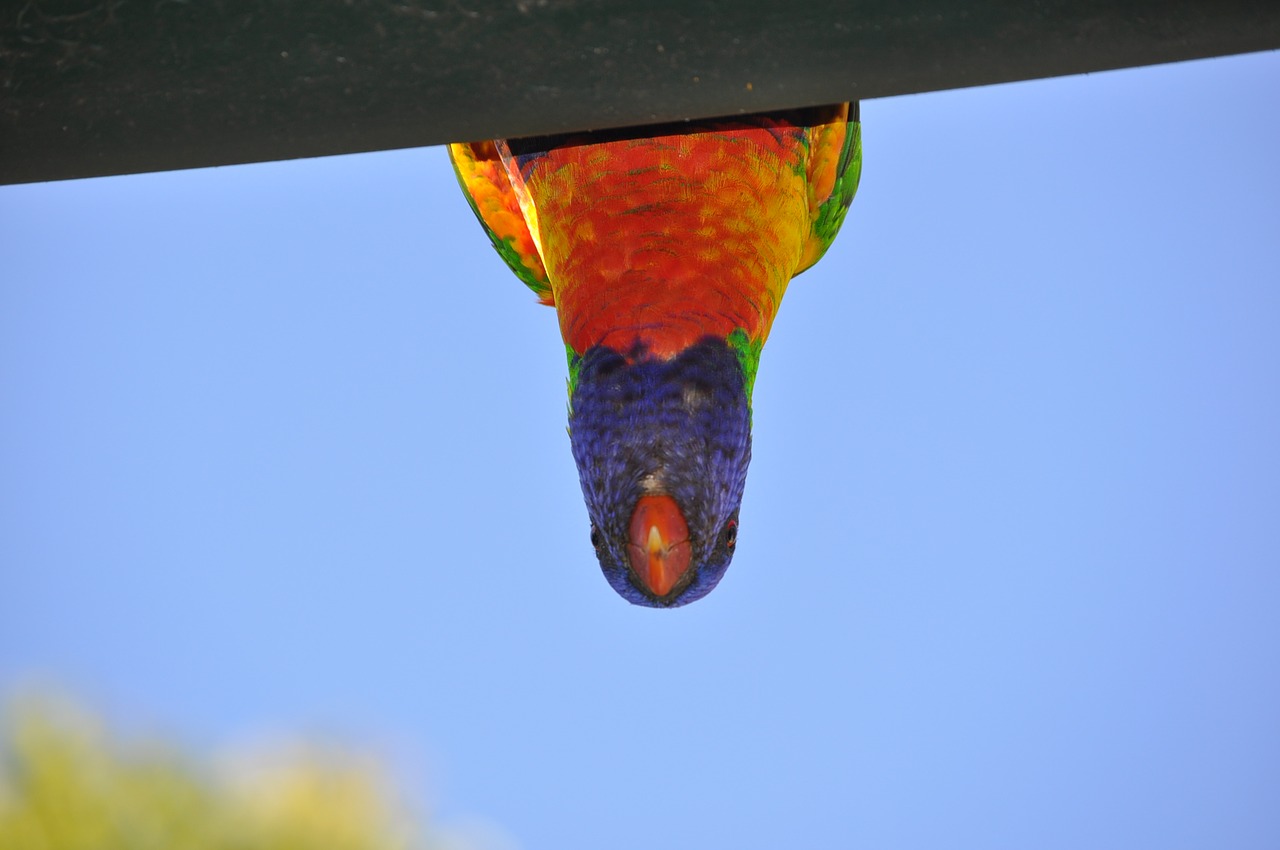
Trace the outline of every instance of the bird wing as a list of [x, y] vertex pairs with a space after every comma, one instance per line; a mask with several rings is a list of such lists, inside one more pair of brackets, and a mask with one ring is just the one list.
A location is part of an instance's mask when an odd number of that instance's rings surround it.
[[858, 187], [862, 162], [859, 111], [858, 102], [853, 102], [837, 108], [830, 121], [809, 126], [806, 131], [810, 150], [808, 183], [811, 229], [795, 274], [799, 274], [813, 265], [821, 258], [836, 237]]
[[530, 230], [516, 192], [513, 188], [505, 166], [495, 144], [489, 141], [470, 143], [456, 143], [448, 146], [450, 158], [460, 185], [473, 211], [484, 228], [497, 252], [522, 282], [532, 290], [543, 304], [554, 305], [553, 293], [535, 236]]

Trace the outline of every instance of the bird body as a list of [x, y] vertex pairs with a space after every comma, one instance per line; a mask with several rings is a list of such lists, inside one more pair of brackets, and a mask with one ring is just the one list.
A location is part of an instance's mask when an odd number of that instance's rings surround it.
[[858, 182], [861, 159], [856, 103], [708, 121], [582, 134], [450, 145], [460, 184], [498, 251], [519, 277], [557, 312], [570, 366], [570, 434], [601, 566], [616, 591], [637, 604], [671, 608], [702, 596], [717, 584], [732, 555], [750, 446], [750, 400], [758, 358], [790, 279], [820, 259], [839, 228]]

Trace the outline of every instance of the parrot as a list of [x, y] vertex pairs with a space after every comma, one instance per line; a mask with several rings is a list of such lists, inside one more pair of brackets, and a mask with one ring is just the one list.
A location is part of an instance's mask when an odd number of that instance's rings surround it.
[[700, 599], [717, 586], [733, 557], [751, 447], [752, 393], [762, 351], [789, 280], [821, 259], [842, 226], [859, 183], [862, 160], [858, 102], [683, 122], [451, 144], [447, 150], [463, 193], [498, 254], [541, 303], [555, 308], [568, 362], [569, 436], [590, 523], [590, 541], [606, 581], [631, 604], [672, 609]]

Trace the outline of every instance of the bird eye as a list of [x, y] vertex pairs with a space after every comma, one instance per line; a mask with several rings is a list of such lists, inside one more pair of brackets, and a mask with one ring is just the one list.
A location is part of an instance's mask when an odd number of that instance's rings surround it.
[[723, 545], [729, 548], [735, 547], [738, 523], [736, 519], [730, 519], [726, 524], [722, 533]]
[[590, 541], [594, 549], [599, 550], [603, 543], [603, 537], [598, 527], [594, 524], [592, 524], [590, 534]]

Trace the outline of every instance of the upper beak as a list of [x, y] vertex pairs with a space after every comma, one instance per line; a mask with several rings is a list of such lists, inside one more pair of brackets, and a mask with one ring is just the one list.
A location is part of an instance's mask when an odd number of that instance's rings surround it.
[[629, 528], [628, 558], [634, 575], [652, 595], [659, 598], [667, 596], [679, 584], [689, 570], [692, 555], [687, 524], [677, 503], [670, 495], [648, 495], [640, 498], [634, 508]]

